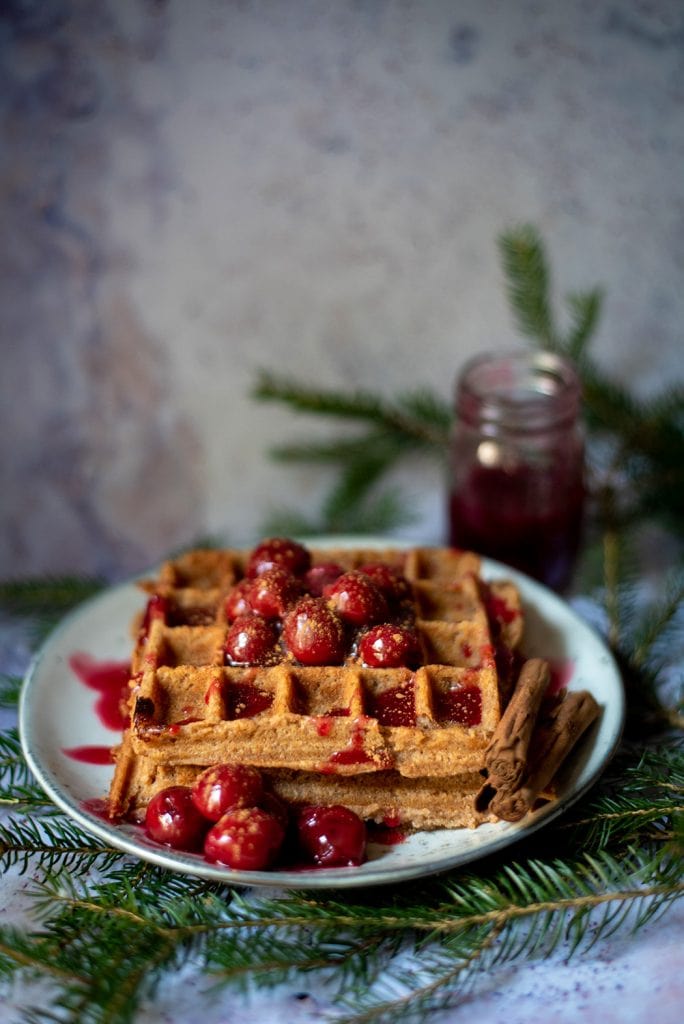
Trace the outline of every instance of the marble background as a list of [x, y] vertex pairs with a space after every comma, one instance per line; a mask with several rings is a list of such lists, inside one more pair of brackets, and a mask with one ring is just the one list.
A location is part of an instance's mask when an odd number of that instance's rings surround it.
[[[324, 387], [368, 387], [389, 395], [421, 384], [448, 398], [458, 366], [477, 349], [509, 347], [516, 340], [502, 285], [496, 240], [502, 229], [527, 220], [539, 226], [551, 254], [558, 294], [603, 283], [608, 296], [595, 354], [606, 367], [645, 393], [681, 374], [684, 242], [684, 10], [680, 0], [354, 0], [193, 0], [4, 0], [0, 5], [0, 325], [2, 400], [0, 407], [1, 575], [80, 571], [119, 576], [146, 566], [171, 549], [209, 532], [234, 543], [250, 542], [274, 505], [314, 509], [330, 481], [311, 469], [275, 467], [266, 454], [272, 443], [322, 427], [250, 397], [258, 369], [267, 366]], [[426, 540], [442, 539], [444, 490], [437, 472], [426, 468], [409, 479], [419, 518], [413, 532]]]

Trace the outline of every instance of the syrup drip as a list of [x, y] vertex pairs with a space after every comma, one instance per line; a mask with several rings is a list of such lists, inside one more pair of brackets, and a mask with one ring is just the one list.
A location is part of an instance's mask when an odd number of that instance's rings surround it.
[[351, 736], [347, 747], [332, 754], [323, 768], [323, 772], [334, 772], [337, 766], [363, 764], [371, 763], [373, 759], [366, 751], [364, 745], [364, 725], [367, 719], [363, 716], [355, 720]]
[[114, 731], [121, 732], [127, 726], [127, 720], [122, 710], [122, 706], [128, 694], [128, 683], [130, 675], [130, 666], [128, 662], [98, 661], [86, 653], [76, 652], [69, 657], [69, 666], [79, 680], [90, 689], [97, 691], [99, 695], [95, 705], [95, 711], [101, 724], [105, 727]]

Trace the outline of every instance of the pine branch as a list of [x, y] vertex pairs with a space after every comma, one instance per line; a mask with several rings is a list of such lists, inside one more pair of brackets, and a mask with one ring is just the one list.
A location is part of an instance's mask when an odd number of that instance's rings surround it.
[[0, 707], [7, 708], [13, 708], [17, 705], [22, 684], [22, 679], [16, 676], [0, 673]]
[[22, 873], [26, 871], [38, 860], [42, 871], [55, 871], [58, 867], [73, 873], [86, 873], [96, 866], [103, 870], [113, 864], [123, 855], [83, 832], [77, 825], [64, 817], [55, 815], [50, 817], [10, 819], [4, 824], [0, 824], [0, 861], [5, 869], [17, 865]]
[[559, 343], [550, 302], [550, 274], [544, 245], [536, 229], [531, 225], [523, 225], [503, 232], [499, 238], [500, 255], [506, 279], [507, 294], [517, 327], [521, 334], [535, 339], [548, 349], [557, 350]]
[[104, 584], [103, 580], [69, 576], [64, 576], [44, 579], [25, 579], [0, 582], [0, 606], [18, 616], [52, 615], [60, 617], [86, 599], [98, 592]]
[[276, 401], [289, 405], [294, 411], [321, 414], [338, 418], [355, 420], [382, 427], [386, 432], [398, 434], [403, 439], [410, 438], [419, 443], [442, 448], [446, 442], [450, 420], [450, 410], [433, 395], [425, 391], [412, 392], [398, 397], [394, 403], [388, 403], [374, 393], [358, 390], [348, 394], [334, 390], [324, 390], [304, 386], [292, 378], [261, 371], [252, 393], [253, 397], [261, 400]]

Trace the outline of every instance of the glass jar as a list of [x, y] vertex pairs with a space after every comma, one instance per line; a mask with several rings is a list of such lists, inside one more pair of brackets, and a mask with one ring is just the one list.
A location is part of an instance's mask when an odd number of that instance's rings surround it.
[[584, 446], [580, 420], [581, 388], [576, 372], [570, 361], [550, 352], [523, 352], [480, 355], [465, 366], [457, 382], [450, 465], [450, 543], [454, 546], [474, 550], [522, 570], [557, 591], [569, 585], [579, 545], [584, 503]]

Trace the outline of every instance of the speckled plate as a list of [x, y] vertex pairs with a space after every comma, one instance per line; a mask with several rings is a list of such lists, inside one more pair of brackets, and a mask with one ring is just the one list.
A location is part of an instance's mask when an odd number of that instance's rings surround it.
[[[568, 604], [539, 584], [499, 563], [483, 560], [483, 574], [487, 579], [510, 578], [519, 586], [526, 614], [525, 655], [544, 657], [563, 667], [569, 689], [589, 689], [603, 709], [600, 717], [583, 738], [564, 768], [559, 799], [528, 815], [522, 822], [486, 824], [477, 828], [414, 833], [397, 846], [370, 844], [366, 863], [355, 868], [243, 872], [208, 863], [199, 855], [174, 851], [148, 841], [139, 826], [111, 824], [97, 812], [98, 802], [108, 792], [112, 765], [87, 763], [67, 752], [91, 747], [91, 754], [117, 742], [117, 734], [105, 726], [97, 709], [98, 695], [82, 683], [71, 668], [73, 655], [84, 654], [99, 662], [124, 662], [130, 652], [129, 623], [141, 604], [141, 594], [134, 581], [116, 586], [78, 607], [49, 638], [32, 663], [23, 685], [19, 713], [20, 730], [24, 753], [32, 771], [51, 799], [87, 831], [111, 846], [170, 870], [241, 885], [298, 888], [348, 888], [389, 884], [442, 872], [495, 852], [552, 821], [591, 787], [612, 755], [620, 737], [624, 715], [624, 694], [618, 671], [605, 644]], [[400, 546], [389, 540], [358, 538], [327, 538], [327, 546]]]

